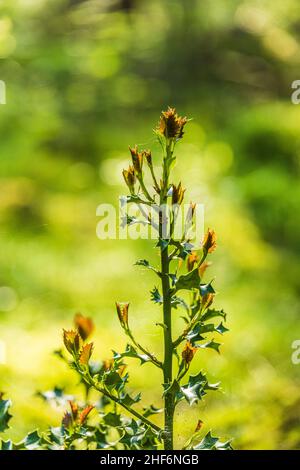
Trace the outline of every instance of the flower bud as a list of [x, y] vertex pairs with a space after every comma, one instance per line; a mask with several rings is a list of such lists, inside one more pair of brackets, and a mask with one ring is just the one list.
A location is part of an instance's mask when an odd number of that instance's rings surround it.
[[213, 302], [214, 298], [214, 294], [210, 293], [208, 293], [203, 296], [201, 300], [202, 308], [202, 309], [206, 309], [206, 308], [210, 307]]
[[92, 333], [95, 327], [93, 321], [90, 317], [85, 317], [79, 313], [77, 313], [74, 318], [74, 323], [83, 341], [85, 341]]
[[150, 150], [143, 150], [142, 153], [143, 158], [145, 158], [149, 167], [151, 168], [152, 166], [152, 155]]
[[94, 407], [93, 405], [88, 405], [82, 410], [79, 416], [79, 418], [78, 420], [80, 425], [84, 424], [89, 414]]
[[199, 270], [198, 268], [200, 278], [202, 278], [206, 270], [211, 264], [210, 262], [205, 262], [200, 265]]
[[202, 246], [205, 253], [211, 253], [215, 250], [217, 245], [216, 242], [216, 235], [214, 230], [208, 229], [203, 241]]
[[189, 365], [197, 351], [197, 348], [193, 346], [192, 345], [188, 340], [182, 352], [182, 358], [186, 365]]
[[129, 146], [129, 149], [131, 153], [133, 166], [136, 173], [138, 177], [141, 175], [142, 171], [143, 160], [143, 156], [142, 152], [138, 152], [138, 149], [136, 145], [134, 148], [130, 148]]
[[63, 338], [64, 344], [69, 353], [73, 355], [78, 355], [79, 352], [82, 344], [82, 340], [78, 332], [74, 330], [66, 331], [68, 330], [63, 330]]
[[116, 307], [119, 320], [121, 325], [124, 329], [128, 329], [128, 313], [129, 303], [120, 303], [116, 302]]
[[194, 251], [190, 253], [187, 258], [187, 269], [189, 272], [193, 270], [194, 266], [199, 260], [199, 258], [196, 252]]
[[136, 182], [136, 178], [135, 173], [133, 166], [130, 165], [127, 171], [124, 168], [122, 173], [126, 184], [128, 187], [131, 194], [134, 194], [135, 189], [134, 188]]
[[186, 117], [181, 117], [176, 113], [176, 109], [169, 107], [167, 111], [163, 111], [161, 115], [159, 123], [156, 130], [162, 135], [166, 138], [174, 138], [179, 139], [183, 137], [183, 130], [185, 125], [188, 121]]
[[185, 189], [181, 186], [181, 182], [180, 182], [177, 187], [173, 183], [172, 188], [172, 203], [173, 205], [178, 204], [180, 205], [182, 202], [184, 198]]

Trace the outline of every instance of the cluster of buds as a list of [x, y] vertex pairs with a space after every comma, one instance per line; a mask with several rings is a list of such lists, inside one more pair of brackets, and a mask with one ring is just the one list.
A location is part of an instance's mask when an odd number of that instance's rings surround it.
[[94, 407], [95, 406], [89, 405], [87, 406], [81, 410], [80, 410], [78, 406], [75, 402], [71, 401], [69, 401], [70, 406], [71, 410], [69, 413], [69, 411], [65, 412], [65, 413], [62, 420], [62, 426], [70, 431], [77, 427], [78, 426], [82, 426], [86, 421], [89, 414]]
[[187, 117], [182, 117], [177, 115], [175, 108], [171, 108], [169, 107], [167, 111], [162, 112], [159, 123], [157, 127], [156, 131], [167, 139], [178, 139], [182, 138], [184, 133], [183, 130], [185, 125], [188, 121]]
[[88, 343], [84, 344], [87, 338], [91, 335], [94, 330], [94, 324], [91, 318], [85, 317], [81, 314], [77, 313], [74, 318], [75, 330], [63, 330], [63, 341], [66, 348], [69, 353], [73, 356], [74, 360], [79, 362], [79, 364], [83, 366], [87, 366], [91, 357], [93, 349], [93, 343]]

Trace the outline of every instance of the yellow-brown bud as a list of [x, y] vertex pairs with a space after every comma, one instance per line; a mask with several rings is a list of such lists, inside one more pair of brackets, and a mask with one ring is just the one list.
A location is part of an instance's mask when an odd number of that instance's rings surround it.
[[182, 352], [182, 358], [186, 365], [189, 365], [197, 351], [197, 348], [193, 346], [192, 345], [188, 340]]
[[202, 304], [202, 309], [204, 309], [210, 307], [213, 302], [214, 298], [214, 294], [210, 293], [203, 295], [201, 302]]
[[121, 326], [125, 329], [129, 328], [128, 327], [128, 315], [129, 303], [120, 303], [116, 302], [116, 307], [118, 316]]
[[189, 272], [193, 270], [194, 266], [198, 261], [199, 263], [199, 258], [196, 252], [192, 252], [188, 255], [187, 260], [187, 269]]
[[147, 163], [150, 168], [152, 167], [152, 155], [150, 150], [143, 150], [142, 153], [142, 157], [146, 159]]
[[133, 166], [137, 176], [139, 177], [140, 176], [142, 172], [143, 160], [143, 154], [142, 152], [138, 152], [138, 149], [136, 145], [133, 149], [129, 147], [131, 154]]
[[81, 348], [82, 342], [82, 340], [78, 332], [74, 330], [66, 331], [68, 330], [63, 330], [63, 338], [64, 344], [69, 353], [73, 355], [78, 355], [79, 352]]
[[182, 186], [180, 181], [177, 187], [173, 183], [172, 188], [172, 203], [173, 205], [178, 204], [180, 205], [182, 202], [184, 198], [185, 188], [184, 190]]
[[94, 330], [95, 327], [93, 321], [90, 317], [84, 317], [81, 313], [77, 313], [74, 318], [74, 323], [83, 341], [84, 341], [91, 335]]
[[136, 181], [136, 177], [135, 172], [133, 166], [130, 165], [127, 170], [125, 169], [124, 168], [122, 173], [125, 182], [128, 187], [131, 194], [134, 194], [134, 188]]
[[216, 243], [216, 234], [214, 230], [208, 229], [206, 234], [205, 235], [202, 246], [205, 253], [212, 253], [216, 248], [217, 244]]
[[167, 111], [163, 111], [161, 115], [159, 123], [157, 127], [157, 131], [166, 138], [174, 138], [179, 139], [183, 137], [183, 130], [185, 125], [188, 121], [186, 117], [181, 117], [176, 113], [176, 109], [169, 107]]

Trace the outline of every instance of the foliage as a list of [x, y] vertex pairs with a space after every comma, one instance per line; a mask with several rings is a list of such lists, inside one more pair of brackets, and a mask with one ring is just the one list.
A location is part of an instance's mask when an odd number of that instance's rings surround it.
[[[151, 269], [160, 280], [162, 295], [156, 285], [151, 292], [151, 300], [162, 307], [162, 328], [164, 340], [164, 359], [160, 360], [157, 355], [147, 350], [133, 334], [129, 321], [129, 302], [115, 302], [119, 321], [130, 342], [123, 353], [113, 352], [113, 358], [100, 363], [92, 361], [94, 344], [87, 341], [94, 331], [93, 320], [77, 313], [74, 319], [75, 329], [63, 330], [63, 341], [67, 352], [71, 357], [71, 363], [65, 356], [63, 351], [56, 352], [78, 375], [86, 390], [86, 401], [82, 406], [72, 399], [68, 399], [70, 410], [65, 412], [60, 428], [50, 428], [47, 433], [40, 434], [36, 431], [31, 432], [20, 443], [14, 444], [10, 441], [2, 441], [2, 449], [75, 449], [83, 446], [87, 449], [111, 448], [140, 449], [153, 449], [163, 445], [166, 450], [173, 450], [173, 429], [174, 409], [184, 399], [191, 406], [200, 402], [209, 390], [218, 390], [220, 384], [210, 384], [202, 370], [184, 381], [197, 350], [209, 348], [219, 352], [220, 344], [206, 336], [215, 332], [221, 335], [227, 331], [222, 322], [216, 326], [211, 320], [219, 316], [225, 319], [225, 312], [210, 309], [216, 295], [211, 283], [203, 283], [207, 256], [216, 249], [216, 233], [209, 229], [203, 238], [200, 257], [191, 242], [190, 231], [186, 227], [192, 228], [196, 205], [191, 203], [180, 242], [175, 238], [175, 224], [178, 208], [183, 203], [185, 189], [170, 182], [171, 170], [176, 160], [174, 151], [177, 141], [183, 137], [185, 126], [188, 120], [179, 116], [174, 109], [168, 108], [161, 116], [155, 132], [162, 148], [162, 171], [159, 185], [154, 171], [151, 151], [139, 151], [137, 147], [131, 148], [132, 166], [122, 172], [131, 195], [128, 204], [133, 200], [146, 207], [153, 205], [159, 217], [156, 226], [161, 268], [153, 268], [146, 259], [137, 261], [136, 265]], [[129, 376], [124, 358], [137, 358], [141, 364], [148, 362], [160, 369], [163, 375], [163, 388], [164, 408], [160, 409], [152, 404], [143, 408], [143, 412], [138, 411], [136, 405], [141, 401], [141, 392], [134, 396], [128, 388]], [[209, 433], [195, 445], [196, 435], [190, 439], [194, 449], [231, 449], [230, 443], [221, 443]], [[176, 339], [172, 339], [172, 309], [184, 308], [185, 314], [183, 331]], [[62, 390], [56, 387], [53, 391], [40, 393], [42, 398], [50, 402], [65, 404], [66, 400]], [[3, 399], [0, 403], [2, 431], [8, 426], [10, 401]], [[91, 390], [97, 391], [106, 399], [98, 409], [87, 401]], [[156, 194], [151, 195], [145, 184], [143, 167], [147, 164]], [[164, 423], [162, 427], [154, 423], [149, 417], [164, 412]], [[176, 294], [181, 291], [189, 291], [191, 302], [187, 302]], [[182, 260], [186, 260], [187, 272], [179, 275]], [[96, 409], [96, 423], [89, 424], [89, 418]], [[177, 358], [177, 372], [173, 371], [173, 358]], [[170, 208], [167, 217], [163, 211], [168, 203]], [[150, 221], [150, 214], [143, 212], [143, 217]], [[155, 200], [159, 197], [159, 207]], [[164, 223], [167, 229], [166, 237]]]

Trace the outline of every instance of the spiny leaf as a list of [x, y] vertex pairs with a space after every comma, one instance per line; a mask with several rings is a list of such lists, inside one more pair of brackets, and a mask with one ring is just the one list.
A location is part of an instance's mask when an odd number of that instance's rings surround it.
[[1, 450], [12, 450], [14, 449], [14, 445], [12, 441], [10, 440], [6, 440], [8, 441], [1, 440]]
[[41, 438], [39, 435], [37, 430], [35, 430], [27, 435], [23, 441], [24, 447], [28, 450], [32, 450], [39, 449], [41, 444]]
[[199, 288], [201, 296], [203, 296], [209, 294], [214, 294], [215, 292], [215, 291], [211, 284], [212, 280], [210, 283], [206, 284], [200, 284], [200, 286]]
[[226, 320], [226, 314], [223, 310], [209, 309], [201, 316], [201, 321], [204, 321], [202, 322], [209, 320], [213, 318], [220, 317], [224, 318], [225, 322]]
[[6, 400], [0, 399], [0, 432], [2, 432], [9, 428], [9, 427], [8, 423], [12, 416], [9, 413], [9, 409], [11, 405], [11, 400]]
[[222, 322], [214, 329], [221, 334], [223, 334], [227, 332], [228, 331], [230, 330], [224, 326]]
[[172, 296], [171, 299], [171, 304], [173, 308], [177, 309], [178, 306], [180, 306], [186, 310], [188, 313], [189, 309], [188, 306], [185, 301], [181, 298], [177, 296]]
[[138, 359], [141, 361], [141, 365], [145, 363], [150, 361], [150, 357], [145, 354], [139, 354], [135, 348], [132, 345], [128, 344], [127, 344], [125, 352], [121, 353], [116, 353], [118, 352], [113, 351], [114, 357], [115, 360], [120, 359], [125, 357], [129, 357]]
[[121, 418], [119, 414], [111, 412], [108, 413], [103, 416], [103, 419], [106, 425], [114, 427], [121, 426]]
[[213, 340], [211, 340], [204, 344], [199, 345], [200, 348], [209, 348], [213, 349], [219, 353], [220, 353], [219, 349], [221, 345], [221, 344], [216, 342]]
[[165, 410], [162, 408], [158, 408], [151, 404], [149, 407], [146, 407], [142, 409], [144, 410], [143, 414], [146, 418], [152, 415], [161, 413]]
[[167, 240], [159, 238], [159, 240], [155, 246], [160, 248], [164, 251], [168, 246], [170, 242], [170, 240]]
[[141, 395], [140, 393], [133, 397], [127, 393], [124, 394], [124, 395], [120, 397], [120, 401], [126, 406], [131, 406], [136, 403], [140, 401], [141, 399]]
[[158, 288], [156, 286], [150, 291], [151, 297], [151, 299], [154, 303], [161, 304], [163, 303], [163, 298], [159, 292]]
[[194, 450], [232, 450], [231, 441], [221, 442], [219, 438], [211, 436], [211, 431], [209, 431], [201, 441], [200, 443], [192, 448]]
[[175, 286], [175, 290], [176, 292], [182, 289], [185, 289], [190, 290], [194, 288], [198, 289], [200, 284], [200, 278], [198, 270], [198, 268], [194, 269], [188, 273], [180, 276], [177, 281]]

